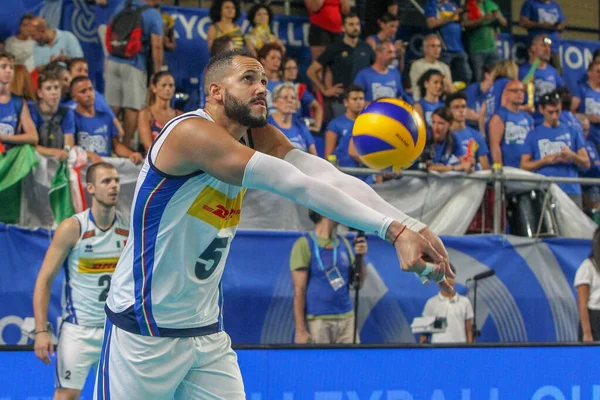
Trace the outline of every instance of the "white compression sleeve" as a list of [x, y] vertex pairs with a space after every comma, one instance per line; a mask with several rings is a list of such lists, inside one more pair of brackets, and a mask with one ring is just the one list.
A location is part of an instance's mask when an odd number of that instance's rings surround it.
[[293, 149], [285, 156], [285, 160], [294, 165], [303, 172], [308, 175], [336, 187], [355, 199], [375, 210], [379, 211], [385, 215], [405, 225], [413, 231], [419, 232], [427, 226], [419, 221], [407, 215], [385, 201], [367, 184], [361, 180], [340, 171], [330, 163], [321, 158], [310, 155], [297, 149]]
[[379, 235], [384, 240], [389, 226], [393, 220], [354, 199], [335, 187], [305, 174], [288, 162], [279, 159], [256, 151], [246, 166], [243, 179], [242, 186], [248, 188], [264, 190], [280, 195], [315, 211], [331, 219], [351, 227]]

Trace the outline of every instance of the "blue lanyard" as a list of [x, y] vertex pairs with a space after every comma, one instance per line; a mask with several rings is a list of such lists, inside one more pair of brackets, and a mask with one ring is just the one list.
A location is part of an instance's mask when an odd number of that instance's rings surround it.
[[[319, 268], [321, 271], [325, 271], [325, 268], [320, 255], [320, 250], [317, 241], [316, 229], [311, 236], [312, 236], [314, 245], [314, 253], [318, 263]], [[332, 237], [333, 249], [333, 265], [332, 269], [337, 267], [337, 248], [338, 247], [335, 243], [334, 237], [333, 239]]]

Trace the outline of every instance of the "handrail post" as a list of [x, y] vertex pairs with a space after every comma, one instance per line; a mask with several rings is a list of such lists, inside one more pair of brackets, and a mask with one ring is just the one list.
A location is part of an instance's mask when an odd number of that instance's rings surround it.
[[502, 208], [503, 187], [502, 176], [502, 166], [498, 167], [494, 166], [492, 173], [494, 189], [494, 201], [493, 224], [493, 230], [495, 234], [501, 234], [501, 218], [504, 210]]

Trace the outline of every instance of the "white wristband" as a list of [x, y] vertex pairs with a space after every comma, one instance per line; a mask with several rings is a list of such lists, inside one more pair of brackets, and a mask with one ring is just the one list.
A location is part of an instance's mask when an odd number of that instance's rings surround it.
[[414, 232], [420, 233], [423, 229], [427, 227], [427, 225], [416, 219], [409, 217], [402, 221], [400, 222], [405, 225], [406, 225], [407, 228]]

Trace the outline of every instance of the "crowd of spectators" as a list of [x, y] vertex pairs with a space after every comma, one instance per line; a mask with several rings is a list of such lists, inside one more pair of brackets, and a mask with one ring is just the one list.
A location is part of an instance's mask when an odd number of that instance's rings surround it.
[[[529, 31], [529, 61], [520, 67], [510, 60], [502, 60], [496, 45], [498, 31], [508, 23], [494, 0], [468, 0], [464, 8], [450, 0], [427, 0], [424, 9], [426, 35], [422, 43], [422, 59], [406, 60], [406, 43], [398, 33], [401, 17], [395, 0], [379, 1], [362, 22], [347, 0], [306, 0], [310, 24], [308, 39], [312, 61], [306, 71], [307, 81], [302, 82], [298, 61], [288, 56], [286, 46], [272, 29], [274, 14], [267, 4], [254, 4], [248, 11], [249, 30], [242, 32], [240, 3], [233, 0], [216, 0], [209, 10], [211, 23], [207, 31], [207, 46], [212, 55], [231, 49], [245, 47], [255, 54], [268, 74], [268, 105], [271, 123], [280, 128], [298, 148], [317, 154], [313, 135], [325, 137], [324, 158], [334, 156], [340, 166], [361, 166], [351, 139], [352, 123], [366, 105], [383, 97], [399, 98], [412, 103], [427, 125], [427, 148], [412, 169], [470, 172], [505, 165], [554, 176], [600, 176], [597, 147], [600, 143], [600, 54], [596, 54], [573, 94], [565, 86], [558, 50], [566, 19], [554, 0], [525, 0], [518, 23]], [[78, 145], [87, 151], [91, 163], [105, 156], [126, 157], [138, 164], [166, 122], [182, 112], [173, 108], [177, 78], [167, 71], [164, 53], [176, 49], [173, 18], [160, 11], [160, 0], [133, 0], [130, 5], [120, 0], [96, 0], [96, 18], [105, 56], [105, 91], [95, 90], [79, 41], [72, 33], [54, 28], [46, 19], [30, 14], [21, 16], [18, 33], [6, 39], [0, 59], [0, 140], [5, 148], [24, 143], [36, 145], [41, 155], [65, 159], [65, 147]], [[106, 30], [126, 6], [141, 10], [142, 49], [127, 59], [111, 53]], [[600, 189], [592, 186], [583, 193], [579, 185], [560, 185], [577, 204], [593, 208], [600, 203]]]

